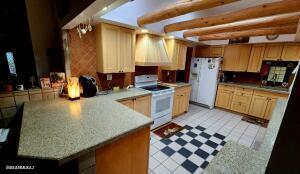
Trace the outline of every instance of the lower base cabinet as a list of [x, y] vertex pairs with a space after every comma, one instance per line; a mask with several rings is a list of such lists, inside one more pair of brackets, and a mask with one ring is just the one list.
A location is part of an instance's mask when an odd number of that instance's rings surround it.
[[189, 86], [187, 87], [183, 87], [176, 89], [175, 90], [173, 101], [173, 106], [172, 117], [174, 118], [179, 115], [188, 111], [190, 95], [191, 91], [191, 87]]
[[95, 151], [95, 156], [96, 174], [147, 174], [148, 172], [149, 151], [150, 137], [150, 129], [151, 128], [147, 127], [119, 139]]
[[121, 101], [119, 102], [122, 104], [140, 113], [149, 117], [151, 117], [151, 96], [142, 96], [144, 97], [139, 97], [127, 100]]
[[245, 114], [266, 120], [270, 120], [278, 98], [286, 98], [289, 96], [286, 94], [281, 94], [270, 92], [263, 91], [259, 90], [255, 90], [244, 88], [227, 86], [225, 85], [219, 85], [216, 98], [215, 105], [218, 107], [226, 109]]

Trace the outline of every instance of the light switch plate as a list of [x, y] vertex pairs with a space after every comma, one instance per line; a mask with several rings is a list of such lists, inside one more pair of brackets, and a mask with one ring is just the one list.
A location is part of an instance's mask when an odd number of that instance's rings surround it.
[[107, 74], [107, 80], [112, 80], [112, 74]]

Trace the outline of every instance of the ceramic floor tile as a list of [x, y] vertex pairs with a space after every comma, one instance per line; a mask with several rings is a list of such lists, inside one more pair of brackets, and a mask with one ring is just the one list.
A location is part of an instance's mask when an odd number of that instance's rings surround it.
[[173, 160], [170, 158], [167, 159], [167, 160], [163, 162], [163, 165], [170, 171], [172, 172], [180, 165], [178, 164]]
[[162, 152], [160, 152], [160, 151], [156, 153], [152, 156], [161, 163], [167, 159], [169, 157], [167, 155]]
[[153, 173], [156, 174], [170, 174], [171, 173], [167, 168], [162, 165], [159, 166], [153, 170]]
[[150, 157], [149, 162], [149, 169], [152, 170], [156, 168], [160, 163], [159, 161], [152, 157]]

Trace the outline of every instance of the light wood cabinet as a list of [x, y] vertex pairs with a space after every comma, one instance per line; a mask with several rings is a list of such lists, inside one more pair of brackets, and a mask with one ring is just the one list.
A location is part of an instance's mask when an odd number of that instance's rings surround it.
[[210, 55], [210, 46], [205, 45], [203, 46], [197, 46], [196, 49], [195, 56], [198, 57], [209, 57]]
[[101, 73], [111, 73], [130, 72], [134, 72], [134, 60], [135, 38], [135, 34], [134, 30], [126, 29], [121, 27], [103, 23], [96, 25], [95, 29], [96, 41], [97, 65], [97, 71]]
[[211, 46], [210, 49], [210, 56], [213, 57], [223, 57], [224, 48], [225, 47], [221, 45], [219, 46]]
[[266, 44], [265, 53], [264, 51], [264, 56], [263, 60], [280, 60], [281, 58], [282, 53], [283, 49], [283, 44], [281, 43], [272, 43], [270, 44]]
[[151, 97], [149, 96], [144, 96], [146, 97], [141, 97], [135, 98], [134, 103], [134, 110], [145, 115], [149, 117], [151, 117]]
[[260, 72], [261, 67], [263, 58], [264, 57], [265, 45], [266, 44], [256, 44], [252, 46], [251, 53], [247, 69], [247, 72]]
[[120, 103], [140, 113], [146, 116], [151, 117], [151, 96], [144, 96], [142, 97], [138, 97], [126, 100], [120, 101]]
[[222, 68], [223, 71], [246, 71], [247, 69], [251, 51], [251, 45], [226, 45], [225, 47]]
[[299, 61], [300, 59], [300, 43], [285, 43], [283, 49], [281, 57], [282, 60], [287, 61]]
[[259, 118], [263, 118], [265, 113], [266, 107], [268, 103], [267, 97], [263, 96], [254, 95], [252, 98], [252, 99], [249, 111], [249, 115], [254, 116]]
[[189, 86], [187, 87], [183, 87], [176, 89], [175, 90], [173, 101], [173, 109], [172, 114], [173, 118], [174, 118], [179, 115], [188, 111], [190, 95], [191, 91], [191, 87]]
[[198, 57], [223, 57], [224, 50], [224, 46], [220, 45], [216, 45], [212, 46], [200, 46], [196, 47], [196, 51], [195, 56]]
[[166, 42], [166, 45], [169, 56], [171, 63], [171, 65], [169, 66], [163, 66], [162, 69], [165, 70], [183, 70], [185, 69], [186, 55], [187, 51], [187, 47], [183, 42], [173, 39], [168, 39], [164, 42]]
[[286, 94], [282, 94], [265, 91], [249, 89], [248, 88], [234, 87], [220, 84], [218, 87], [217, 95], [215, 103], [216, 106], [222, 108], [249, 115], [263, 119], [267, 120], [271, 120], [272, 113], [276, 105], [276, 100], [279, 98], [286, 98], [289, 96]]
[[100, 174], [148, 174], [149, 155], [150, 133], [150, 129], [148, 126], [147, 128], [143, 128], [136, 131], [120, 138], [115, 141], [100, 148], [95, 151], [95, 173]]
[[217, 91], [217, 95], [215, 105], [222, 108], [226, 109], [230, 109], [231, 107], [232, 100], [234, 92], [235, 91], [227, 90], [220, 89]]

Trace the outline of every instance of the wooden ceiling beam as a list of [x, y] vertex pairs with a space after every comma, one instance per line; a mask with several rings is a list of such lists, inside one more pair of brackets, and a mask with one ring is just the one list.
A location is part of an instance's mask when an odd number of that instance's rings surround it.
[[239, 0], [182, 0], [172, 5], [171, 5], [163, 9], [158, 10], [150, 13], [148, 13], [138, 18], [137, 22], [140, 27], [144, 26], [144, 25], [153, 23], [161, 21], [167, 19], [182, 15], [192, 12], [211, 8], [238, 1], [241, 1]]
[[224, 40], [237, 38], [241, 37], [260, 36], [270, 35], [289, 34], [295, 34], [297, 31], [297, 25], [291, 25], [293, 26], [280, 27], [266, 28], [262, 29], [258, 29], [243, 31], [231, 32], [215, 34], [205, 35], [199, 37], [199, 41], [216, 40]]
[[274, 27], [282, 27], [288, 25], [294, 24], [298, 24], [300, 17], [300, 12], [296, 12], [298, 13], [293, 13], [274, 16], [261, 18], [232, 23], [214, 26], [212, 27], [208, 27], [190, 30], [185, 31], [183, 34], [184, 38], [188, 37], [206, 35], [211, 34], [228, 32], [237, 31], [247, 30], [263, 28]]
[[240, 10], [233, 12], [225, 13], [214, 16], [202, 18], [198, 18], [186, 21], [180, 22], [175, 23], [167, 25], [163, 28], [166, 33], [177, 31], [189, 29], [206, 27], [218, 25], [235, 22], [250, 19], [269, 16], [287, 13], [298, 12], [300, 12], [300, 1], [298, 0], [286, 0], [284, 1], [274, 2], [261, 5]]
[[300, 21], [299, 19], [297, 31], [295, 36], [295, 40], [296, 42], [300, 42]]

